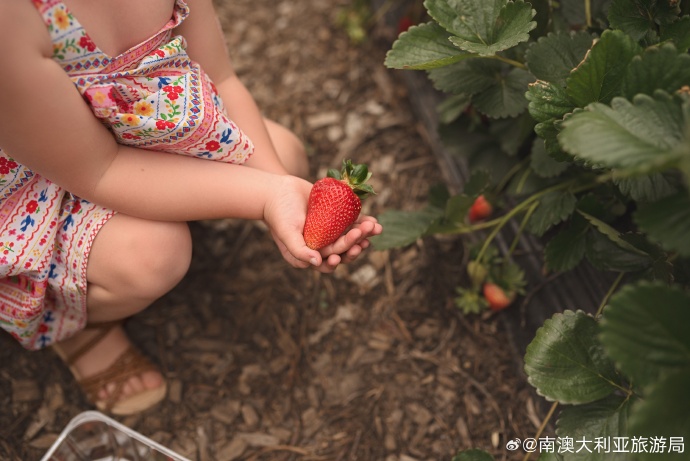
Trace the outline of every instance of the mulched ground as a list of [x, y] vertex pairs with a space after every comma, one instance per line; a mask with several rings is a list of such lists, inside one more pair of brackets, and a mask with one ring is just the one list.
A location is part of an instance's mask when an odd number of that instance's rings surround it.
[[[384, 461], [449, 460], [459, 448], [483, 447], [502, 459], [522, 459], [522, 454], [505, 451], [506, 440], [533, 436], [540, 419], [499, 316], [463, 317], [453, 305], [454, 289], [463, 279], [463, 246], [460, 239], [426, 239], [409, 248], [386, 252], [372, 251], [356, 263], [329, 276], [288, 268], [261, 224], [230, 220], [192, 223], [196, 251], [189, 275], [176, 289], [127, 324], [133, 340], [161, 365], [171, 387], [165, 403], [141, 415], [118, 420], [193, 460], [345, 460]], [[349, 1], [293, 0], [237, 0], [218, 4], [236, 68], [267, 115], [293, 128], [308, 143], [314, 179], [346, 158], [368, 163], [375, 174], [371, 181], [380, 194], [366, 201], [365, 212], [375, 215], [386, 209], [412, 209], [423, 205], [429, 185], [443, 180], [437, 162], [426, 143], [424, 128], [413, 118], [404, 86], [396, 73], [383, 68], [387, 31], [380, 27], [364, 44], [354, 45], [335, 21]], [[72, 417], [89, 408], [67, 370], [51, 351], [26, 352], [3, 333], [0, 345], [0, 460], [38, 460]]]

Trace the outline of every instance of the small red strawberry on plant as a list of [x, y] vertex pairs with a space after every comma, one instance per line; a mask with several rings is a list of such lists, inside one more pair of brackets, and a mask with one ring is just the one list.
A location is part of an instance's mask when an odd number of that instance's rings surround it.
[[400, 34], [407, 31], [414, 23], [412, 19], [408, 16], [407, 15], [402, 17], [401, 17], [398, 22], [398, 34]]
[[518, 294], [524, 294], [524, 288], [526, 283], [524, 273], [520, 267], [515, 263], [504, 260], [497, 261], [497, 264], [491, 267], [490, 275], [482, 286], [482, 293], [492, 311], [499, 311], [504, 309], [511, 305], [516, 299]]
[[344, 231], [356, 221], [361, 210], [361, 200], [368, 195], [375, 193], [372, 187], [364, 183], [372, 176], [365, 164], [353, 164], [351, 160], [344, 160], [341, 171], [333, 169], [329, 170], [326, 178], [322, 178], [314, 183], [308, 200], [307, 213], [303, 234], [308, 247], [315, 250], [320, 249], [334, 242], [342, 235]]
[[495, 246], [490, 245], [485, 248], [478, 245], [470, 248], [470, 260], [467, 265], [467, 272], [471, 286], [457, 289], [458, 296], [455, 300], [457, 306], [466, 314], [478, 314], [487, 309], [495, 312], [505, 309], [515, 302], [518, 296], [524, 294], [524, 288], [526, 284], [525, 276], [520, 266], [502, 256]]
[[489, 308], [494, 311], [498, 311], [507, 308], [515, 299], [516, 295], [515, 291], [506, 292], [502, 287], [494, 283], [488, 282], [484, 284], [482, 289], [484, 297], [488, 303]]
[[486, 199], [484, 195], [479, 195], [475, 200], [470, 209], [468, 214], [468, 218], [471, 224], [472, 223], [482, 220], [490, 216], [493, 211], [493, 207]]

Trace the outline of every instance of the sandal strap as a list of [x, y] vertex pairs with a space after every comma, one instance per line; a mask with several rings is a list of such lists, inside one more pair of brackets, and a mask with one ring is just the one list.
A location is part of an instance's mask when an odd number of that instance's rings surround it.
[[[118, 358], [117, 360], [106, 369], [95, 375], [83, 379], [78, 382], [91, 402], [104, 402], [106, 411], [110, 411], [115, 404], [120, 400], [125, 385], [132, 377], [140, 375], [147, 371], [153, 371], [157, 369], [153, 363], [134, 347], [130, 345]], [[105, 388], [108, 384], [115, 384], [115, 388], [109, 394], [107, 398], [103, 400], [99, 398], [98, 394], [100, 390]]]
[[96, 330], [97, 334], [92, 338], [64, 359], [65, 363], [69, 366], [71, 366], [80, 358], [93, 348], [97, 344], [102, 341], [107, 334], [114, 328], [122, 322], [120, 321], [114, 321], [110, 322], [106, 322], [89, 325], [83, 330]]

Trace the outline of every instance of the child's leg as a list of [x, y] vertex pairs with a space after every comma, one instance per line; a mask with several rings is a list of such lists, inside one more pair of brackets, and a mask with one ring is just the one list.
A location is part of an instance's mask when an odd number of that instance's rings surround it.
[[[191, 239], [186, 224], [147, 221], [119, 214], [109, 220], [98, 233], [91, 248], [87, 270], [88, 290], [87, 295], [88, 323], [99, 323], [122, 319], [138, 313], [175, 286], [187, 271], [191, 258]], [[116, 327], [73, 364], [82, 377], [88, 377], [108, 368], [131, 343], [121, 327]], [[266, 124], [280, 160], [290, 174], [307, 178], [309, 170], [305, 149], [300, 140], [286, 127], [267, 119]], [[147, 372], [138, 377], [131, 378], [123, 389], [122, 398], [162, 385], [162, 376], [156, 372]], [[94, 337], [94, 331], [86, 330], [59, 344], [68, 356]], [[114, 388], [106, 386], [99, 397], [105, 399]]]
[[[87, 295], [88, 323], [97, 323], [123, 319], [139, 312], [173, 288], [187, 272], [191, 258], [191, 239], [186, 224], [147, 221], [118, 214], [109, 220], [98, 233], [91, 248], [87, 270], [88, 290]], [[131, 343], [121, 326], [113, 329], [73, 364], [82, 377], [88, 377], [108, 368]], [[162, 385], [162, 376], [156, 372], [147, 372], [138, 377], [131, 377], [123, 389], [122, 398]], [[92, 339], [96, 332], [92, 330], [84, 330], [73, 337], [60, 343], [61, 348], [68, 356]], [[105, 398], [114, 388], [106, 386], [99, 397]]]
[[190, 233], [186, 223], [173, 223], [149, 221], [118, 214], [113, 217], [99, 232], [92, 245], [87, 269], [88, 291], [87, 303], [90, 323], [104, 322], [128, 317], [142, 310], [174, 287], [184, 276], [189, 268], [192, 246]]
[[282, 125], [269, 119], [264, 119], [267, 128], [273, 144], [277, 152], [279, 159], [290, 174], [303, 178], [307, 177], [309, 173], [309, 167], [306, 152], [303, 144], [294, 133]]

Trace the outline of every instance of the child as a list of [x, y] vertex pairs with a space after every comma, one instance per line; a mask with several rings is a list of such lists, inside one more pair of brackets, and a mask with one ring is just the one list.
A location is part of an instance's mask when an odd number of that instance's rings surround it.
[[302, 237], [307, 198], [312, 185], [304, 179], [308, 169], [303, 146], [289, 130], [262, 117], [254, 101], [232, 69], [211, 0], [123, 0], [116, 2], [95, 2], [91, 0], [17, 0], [0, 3], [0, 35], [5, 46], [0, 69], [0, 325], [30, 350], [51, 346], [65, 360], [88, 396], [99, 408], [117, 414], [131, 414], [148, 408], [165, 397], [166, 385], [161, 373], [134, 348], [122, 329], [121, 320], [141, 311], [176, 285], [188, 270], [192, 248], [186, 221], [232, 217], [265, 221], [284, 259], [292, 266], [331, 272], [341, 263], [352, 263], [382, 229], [373, 217], [364, 216], [335, 243], [317, 252], [308, 248]]

